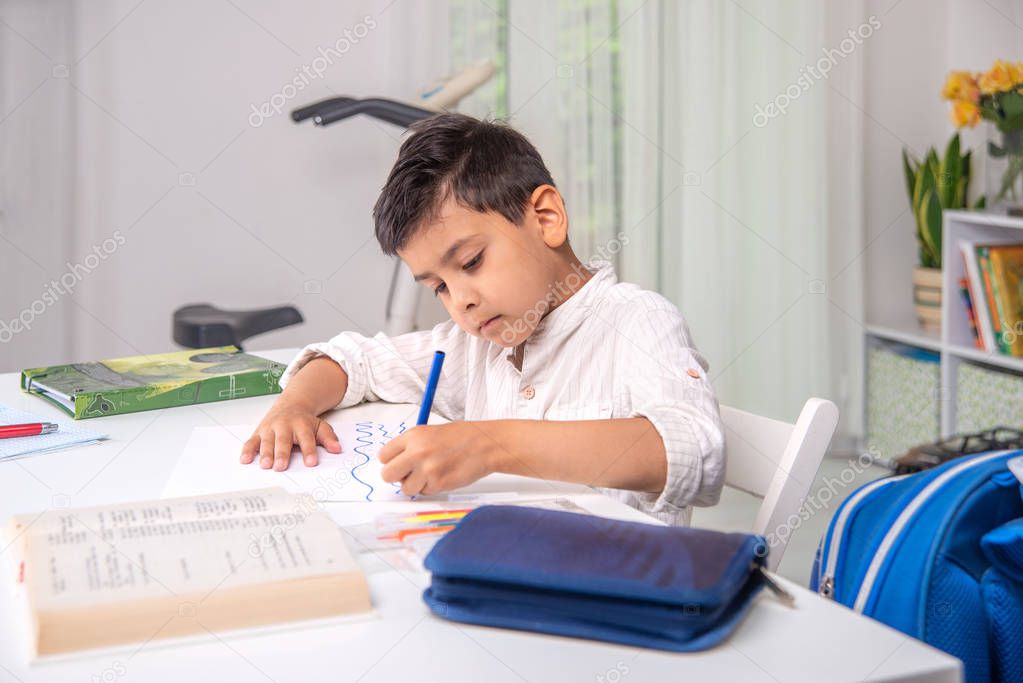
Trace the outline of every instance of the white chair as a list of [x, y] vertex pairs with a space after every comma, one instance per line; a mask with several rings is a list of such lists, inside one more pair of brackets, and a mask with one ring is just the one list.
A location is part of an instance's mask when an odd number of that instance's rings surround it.
[[721, 414], [725, 430], [726, 468], [725, 485], [763, 499], [751, 531], [766, 536], [771, 543], [768, 567], [772, 571], [777, 570], [791, 534], [778, 532], [787, 527], [791, 515], [798, 514], [814, 480], [837, 425], [839, 413], [833, 402], [819, 398], [811, 398], [805, 404], [795, 424], [791, 424], [721, 405]]

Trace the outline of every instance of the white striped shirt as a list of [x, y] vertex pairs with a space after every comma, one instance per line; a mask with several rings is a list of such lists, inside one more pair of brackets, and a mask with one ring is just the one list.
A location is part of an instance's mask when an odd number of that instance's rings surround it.
[[525, 343], [521, 372], [510, 360], [511, 350], [465, 332], [450, 320], [427, 330], [388, 337], [381, 332], [372, 338], [346, 331], [326, 342], [309, 345], [290, 363], [280, 381], [282, 388], [299, 368], [317, 356], [326, 355], [338, 362], [348, 375], [348, 387], [339, 409], [375, 399], [396, 403], [420, 403], [435, 350], [444, 350], [446, 357], [433, 405], [435, 412], [450, 420], [530, 419], [571, 420], [647, 417], [664, 441], [667, 460], [667, 482], [661, 494], [599, 488], [604, 493], [675, 526], [689, 524], [691, 505], [715, 505], [724, 481], [724, 436], [718, 405], [707, 374], [708, 364], [692, 343], [687, 325], [677, 308], [663, 296], [628, 283], [619, 283], [610, 262], [594, 260], [588, 267], [594, 274], [581, 288], [542, 318]]

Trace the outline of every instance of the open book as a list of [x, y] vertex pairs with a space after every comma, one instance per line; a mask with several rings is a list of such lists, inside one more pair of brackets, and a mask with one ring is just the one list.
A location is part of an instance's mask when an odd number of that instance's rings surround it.
[[50, 510], [40, 514], [12, 517], [7, 540], [14, 544], [18, 579], [26, 593], [36, 656], [308, 619], [329, 617], [371, 610], [366, 579], [345, 544], [340, 528], [307, 496], [297, 496], [275, 488], [79, 509]]

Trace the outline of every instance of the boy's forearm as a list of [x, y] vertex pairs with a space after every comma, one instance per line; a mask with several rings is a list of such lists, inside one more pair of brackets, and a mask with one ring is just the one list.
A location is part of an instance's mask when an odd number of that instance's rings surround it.
[[603, 487], [655, 493], [663, 491], [667, 476], [667, 461], [663, 441], [651, 422], [643, 417], [603, 420], [571, 421], [505, 420], [478, 422], [493, 471]]
[[312, 413], [318, 415], [336, 406], [342, 399], [347, 391], [348, 375], [337, 362], [325, 356], [321, 356], [310, 361], [299, 370], [287, 384], [277, 401], [300, 406]]

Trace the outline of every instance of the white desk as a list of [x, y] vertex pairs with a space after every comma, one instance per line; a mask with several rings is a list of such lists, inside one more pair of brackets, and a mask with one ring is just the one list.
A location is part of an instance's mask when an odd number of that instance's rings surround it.
[[[419, 597], [429, 578], [421, 573], [393, 569], [384, 556], [362, 555], [379, 618], [315, 629], [297, 627], [260, 635], [208, 637], [187, 645], [161, 648], [155, 641], [139, 649], [29, 665], [27, 629], [16, 606], [8, 568], [1, 573], [7, 583], [0, 594], [0, 681], [232, 681], [407, 681], [599, 681], [813, 681], [961, 681], [960, 661], [779, 578], [797, 598], [796, 610], [780, 605], [767, 590], [762, 591], [748, 617], [726, 644], [702, 653], [678, 654], [527, 633], [462, 625], [433, 617]], [[91, 420], [84, 424], [112, 435], [105, 443], [0, 464], [0, 524], [15, 512], [35, 512], [56, 505], [76, 507], [161, 497], [163, 485], [194, 426], [256, 423], [274, 398], [260, 397]], [[17, 374], [0, 374], [0, 403], [37, 414], [62, 416], [56, 408], [19, 391]], [[573, 498], [595, 513], [629, 519], [652, 520], [596, 493]], [[343, 527], [369, 518], [369, 504], [332, 503], [325, 507]], [[362, 405], [357, 411], [401, 411], [405, 416], [407, 407]], [[290, 360], [293, 350], [263, 354], [278, 360]], [[0, 562], [9, 566], [6, 548]]]

